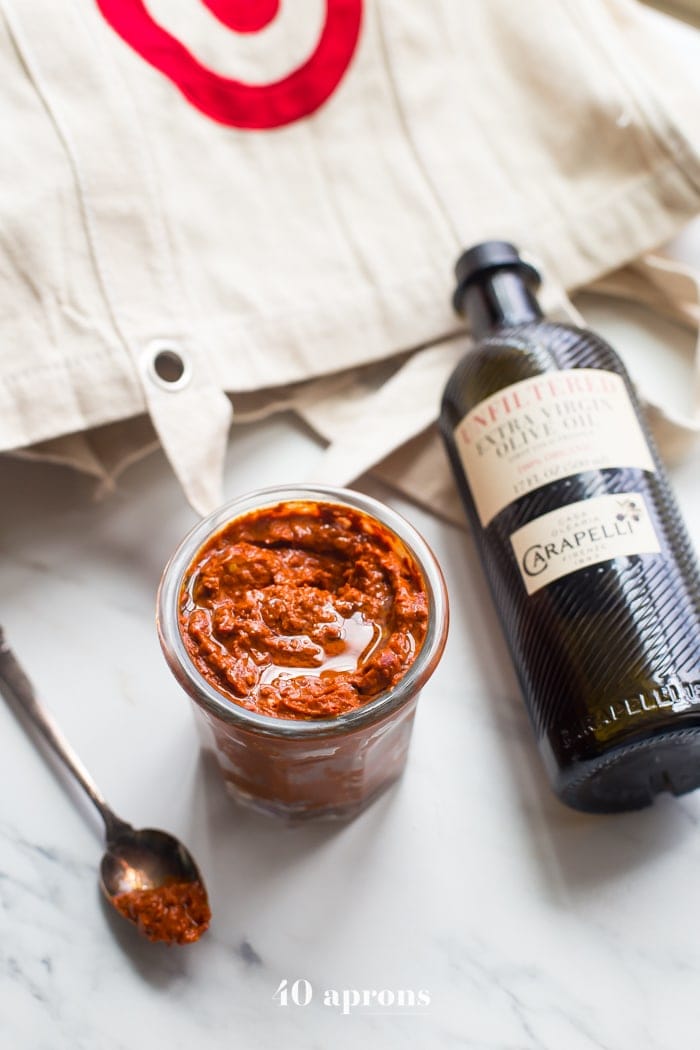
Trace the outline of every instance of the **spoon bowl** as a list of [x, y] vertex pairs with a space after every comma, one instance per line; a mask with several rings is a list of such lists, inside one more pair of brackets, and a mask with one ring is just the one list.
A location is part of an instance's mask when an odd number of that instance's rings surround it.
[[146, 890], [157, 889], [170, 882], [187, 883], [202, 883], [200, 873], [190, 853], [176, 837], [161, 830], [127, 828], [108, 844], [100, 865], [100, 888], [110, 903], [116, 896], [136, 890]]

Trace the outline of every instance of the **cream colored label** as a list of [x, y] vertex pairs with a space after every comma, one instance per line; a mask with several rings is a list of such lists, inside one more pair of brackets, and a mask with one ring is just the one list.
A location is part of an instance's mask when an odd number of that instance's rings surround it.
[[526, 590], [531, 595], [548, 584], [579, 569], [621, 556], [660, 552], [659, 540], [642, 494], [626, 493], [598, 497], [570, 504], [535, 519], [511, 535], [511, 542]]
[[582, 472], [597, 469], [631, 467], [654, 471], [654, 463], [622, 378], [618, 374], [596, 369], [573, 369], [544, 374], [504, 388], [475, 407], [455, 429], [455, 439], [481, 522], [484, 527], [505, 507], [518, 498], [554, 481]]

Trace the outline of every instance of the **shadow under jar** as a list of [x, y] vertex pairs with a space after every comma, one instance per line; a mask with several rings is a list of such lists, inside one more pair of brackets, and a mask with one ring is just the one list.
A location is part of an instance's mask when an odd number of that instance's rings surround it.
[[[214, 751], [230, 793], [240, 802], [288, 819], [352, 818], [398, 778], [405, 766], [418, 695], [440, 660], [447, 634], [448, 608], [443, 576], [431, 550], [414, 528], [391, 508], [358, 492], [337, 488], [296, 486], [262, 489], [230, 502], [201, 521], [182, 542], [165, 569], [158, 594], [158, 633], [165, 657], [175, 677], [191, 699], [207, 746]], [[337, 594], [327, 592], [328, 580], [335, 581]]]

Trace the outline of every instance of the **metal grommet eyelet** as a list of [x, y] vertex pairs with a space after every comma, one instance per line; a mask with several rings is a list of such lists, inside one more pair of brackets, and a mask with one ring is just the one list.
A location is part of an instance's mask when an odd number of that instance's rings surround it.
[[192, 365], [188, 354], [181, 346], [174, 342], [166, 340], [157, 340], [150, 343], [145, 347], [142, 360], [145, 372], [151, 382], [170, 393], [183, 389], [190, 382], [192, 375]]

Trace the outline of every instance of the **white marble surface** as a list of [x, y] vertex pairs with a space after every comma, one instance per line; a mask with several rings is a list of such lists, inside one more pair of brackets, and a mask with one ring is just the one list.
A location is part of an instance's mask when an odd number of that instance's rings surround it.
[[[17, 1050], [111, 1050], [252, 1047], [295, 1050], [383, 1046], [647, 1050], [692, 1044], [699, 1023], [700, 795], [659, 801], [646, 812], [609, 818], [578, 815], [555, 802], [543, 777], [515, 681], [470, 541], [465, 534], [399, 502], [432, 542], [447, 574], [454, 622], [444, 660], [421, 698], [409, 766], [402, 781], [352, 825], [291, 829], [240, 810], [226, 797], [215, 770], [200, 757], [190, 709], [162, 661], [153, 626], [154, 594], [162, 564], [192, 519], [163, 459], [157, 454], [128, 473], [115, 494], [96, 504], [90, 482], [60, 469], [1, 459], [0, 589], [6, 633], [56, 716], [119, 813], [138, 824], [169, 828], [190, 844], [207, 878], [215, 916], [211, 931], [199, 944], [181, 950], [149, 945], [108, 912], [98, 896], [96, 874], [101, 847], [97, 821], [36, 750], [12, 714], [0, 704], [0, 902], [0, 1044]], [[285, 418], [234, 431], [226, 492], [304, 477], [320, 452], [305, 432]], [[413, 1010], [378, 1006], [343, 1012], [322, 1002], [325, 989], [425, 990], [431, 1002]], [[642, 343], [652, 357], [656, 338], [688, 340], [669, 326], [644, 339], [635, 324], [599, 306], [592, 310], [603, 329], [615, 323], [628, 359]], [[699, 456], [674, 471], [675, 486], [696, 541], [700, 547]], [[310, 1006], [282, 1006], [272, 996], [283, 978], [309, 980], [315, 994]]]

